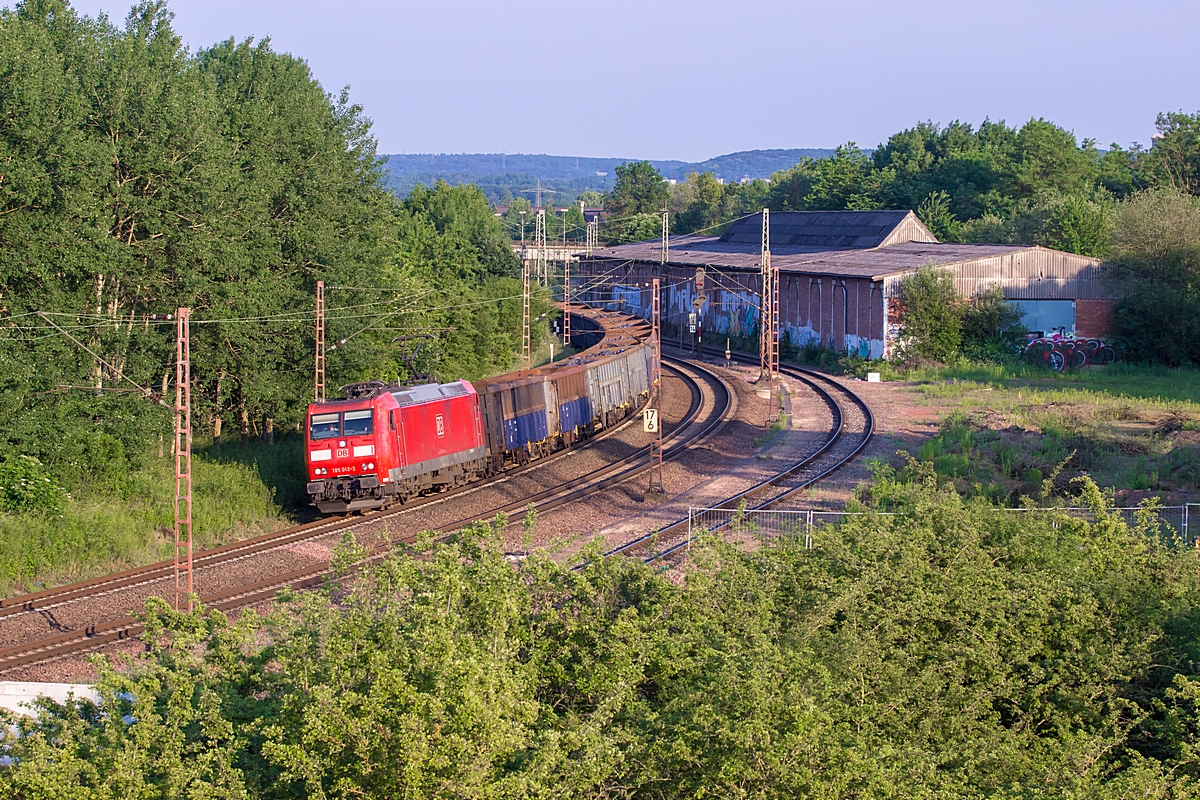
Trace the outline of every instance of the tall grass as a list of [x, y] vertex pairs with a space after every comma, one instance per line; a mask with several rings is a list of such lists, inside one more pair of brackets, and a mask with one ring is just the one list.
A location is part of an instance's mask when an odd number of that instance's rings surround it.
[[[84, 488], [73, 496], [59, 515], [23, 514], [0, 514], [0, 594], [10, 595], [170, 557], [173, 538], [173, 501], [174, 481], [171, 459], [147, 458], [145, 467], [129, 475], [118, 493]], [[291, 521], [285, 510], [294, 514], [305, 500], [303, 471], [298, 461], [300, 442], [288, 439], [276, 446], [228, 444], [219, 451], [199, 447], [193, 462], [193, 528], [196, 547], [207, 547], [282, 527]]]
[[917, 367], [904, 371], [902, 379], [920, 382], [968, 381], [993, 385], [997, 388], [1012, 388], [1023, 387], [1038, 391], [1070, 390], [1094, 392], [1110, 396], [1169, 403], [1176, 400], [1200, 405], [1200, 370], [1193, 368], [1180, 368], [1118, 363], [1102, 367], [1089, 367], [1057, 374], [1042, 366], [1029, 364], [1005, 365], [964, 361], [954, 365]]

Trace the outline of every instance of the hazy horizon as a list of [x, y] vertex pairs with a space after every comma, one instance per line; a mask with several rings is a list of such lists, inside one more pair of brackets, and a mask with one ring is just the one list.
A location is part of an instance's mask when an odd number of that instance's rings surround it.
[[[943, 0], [901, 3], [866, 0], [837, 4], [772, 0], [738, 5], [674, 0], [650, 4], [621, 0], [600, 8], [533, 2], [517, 6], [477, 3], [359, 2], [174, 0], [175, 28], [193, 51], [228, 38], [270, 37], [275, 48], [305, 59], [326, 90], [336, 94], [345, 85], [373, 120], [380, 154], [552, 154], [697, 162], [728, 153], [763, 149], [830, 148], [851, 140], [868, 149], [923, 120], [979, 124], [985, 118], [1019, 125], [1040, 116], [1104, 147], [1149, 142], [1157, 112], [1200, 109], [1200, 61], [1192, 55], [1191, 35], [1200, 27], [1200, 5], [1179, 0], [966, 4]], [[120, 25], [132, 3], [109, 0], [78, 0], [73, 7], [89, 16], [105, 10]]]

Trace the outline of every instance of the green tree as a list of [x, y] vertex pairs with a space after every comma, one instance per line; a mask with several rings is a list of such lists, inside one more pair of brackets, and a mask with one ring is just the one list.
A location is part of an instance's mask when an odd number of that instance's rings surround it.
[[1050, 193], [1066, 194], [1077, 193], [1089, 194], [1099, 175], [1098, 164], [1099, 154], [1090, 139], [1078, 144], [1073, 134], [1043, 119], [1031, 119], [1017, 132], [1014, 158], [1006, 171], [1005, 180], [1007, 192], [1013, 200], [1035, 199]]
[[838, 147], [833, 156], [815, 162], [812, 186], [805, 200], [807, 207], [812, 210], [831, 210], [880, 208], [888, 185], [895, 175], [890, 169], [875, 170], [872, 161], [852, 141]]
[[1048, 247], [1087, 256], [1102, 257], [1107, 254], [1111, 243], [1113, 219], [1113, 205], [1106, 200], [1095, 201], [1076, 195], [1067, 195], [1053, 199], [1049, 205], [1047, 216], [1035, 241]]
[[640, 214], [651, 214], [662, 211], [666, 206], [669, 199], [669, 189], [660, 172], [648, 161], [622, 163], [615, 168], [616, 178], [614, 186], [605, 201], [605, 209], [614, 217], [625, 217]]
[[951, 273], [931, 265], [926, 265], [902, 279], [900, 287], [901, 321], [903, 327], [901, 349], [904, 357], [931, 359], [944, 362], [952, 359], [957, 355], [962, 339], [962, 301]]
[[440, 180], [431, 188], [417, 186], [402, 203], [403, 208], [415, 214], [423, 215], [431, 221], [439, 233], [460, 239], [477, 253], [482, 273], [486, 275], [514, 277], [519, 274], [519, 261], [512, 248], [511, 239], [505, 232], [482, 192], [476, 187], [468, 185], [451, 186]]
[[591, 190], [586, 190], [580, 194], [579, 198], [587, 208], [599, 208], [604, 206], [605, 202], [605, 196], [603, 193]]
[[[114, 489], [167, 426], [167, 413], [138, 396], [108, 394], [111, 388], [170, 388], [175, 322], [152, 322], [147, 316], [192, 308], [192, 378], [196, 429], [217, 435], [231, 421], [244, 437], [273, 426], [281, 430], [298, 425], [311, 394], [313, 295], [318, 279], [329, 285], [329, 385], [366, 377], [407, 376], [406, 351], [392, 339], [418, 329], [443, 336], [420, 352], [418, 372], [474, 378], [511, 363], [515, 320], [508, 309], [517, 262], [501, 226], [477, 189], [441, 185], [418, 191], [401, 204], [385, 189], [368, 120], [347, 95], [327, 95], [301, 59], [274, 51], [268, 42], [228, 40], [190, 54], [172, 28], [163, 2], [139, 2], [120, 26], [79, 16], [65, 2], [38, 0], [0, 11], [0, 312], [9, 319], [0, 353], [0, 438], [9, 451], [37, 457], [66, 489]], [[62, 386], [95, 386], [102, 394], [62, 393]], [[98, 360], [71, 341], [68, 334], [100, 356]]]
[[716, 178], [712, 171], [699, 174], [693, 172], [688, 175], [681, 192], [687, 195], [681, 204], [681, 208], [672, 221], [672, 228], [679, 233], [687, 233], [708, 228], [722, 219], [723, 203], [725, 196], [725, 188]]
[[[362, 571], [355, 583], [285, 596], [266, 618], [245, 611], [235, 623], [216, 611], [182, 615], [153, 600], [146, 610], [148, 651], [120, 669], [100, 667], [98, 703], [43, 704], [39, 718], [14, 721], [3, 742], [12, 761], [0, 774], [0, 796], [98, 798], [119, 796], [443, 798], [458, 797], [911, 797], [946, 798], [1023, 796], [1031, 785], [1043, 794], [1076, 797], [1190, 797], [1200, 778], [1200, 695], [1190, 665], [1195, 660], [1200, 568], [1189, 547], [1163, 539], [1156, 516], [1146, 511], [1130, 525], [1109, 508], [1099, 487], [1086, 479], [1076, 485], [1090, 518], [1034, 511], [1018, 514], [937, 486], [933, 466], [913, 460], [903, 475], [881, 468], [859, 513], [805, 537], [768, 537], [749, 547], [735, 541], [756, 536], [744, 519], [733, 522], [730, 540], [702, 533], [692, 545], [686, 579], [675, 581], [652, 566], [587, 550], [576, 572], [537, 551], [517, 564], [506, 559], [502, 521], [469, 527], [448, 543], [403, 550]], [[355, 545], [348, 541], [335, 560], [349, 561]]]
[[502, 225], [507, 236], [512, 240], [518, 242], [522, 240], [522, 230], [528, 238], [531, 230], [529, 226], [533, 218], [532, 205], [525, 197], [515, 197], [510, 202], [502, 218]]
[[919, 206], [916, 213], [921, 220], [939, 241], [950, 242], [960, 241], [962, 233], [962, 226], [950, 211], [950, 196], [944, 191], [940, 190], [929, 195]]
[[1134, 194], [1117, 207], [1111, 256], [1107, 268], [1121, 296], [1116, 309], [1118, 341], [1128, 359], [1176, 365], [1200, 364], [1200, 248], [1200, 200], [1172, 188], [1164, 187]]
[[1156, 122], [1157, 133], [1149, 151], [1139, 154], [1135, 160], [1135, 169], [1144, 183], [1153, 186], [1168, 186], [1180, 192], [1195, 196], [1200, 194], [1200, 112], [1189, 114], [1181, 112], [1159, 113]]

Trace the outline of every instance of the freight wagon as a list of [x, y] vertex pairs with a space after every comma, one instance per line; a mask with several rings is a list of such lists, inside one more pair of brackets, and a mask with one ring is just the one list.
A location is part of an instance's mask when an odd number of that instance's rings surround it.
[[394, 386], [375, 381], [345, 386], [345, 399], [312, 404], [308, 410], [306, 455], [309, 480], [307, 488], [313, 503], [325, 514], [379, 508], [423, 493], [451, 488], [528, 463], [575, 444], [632, 416], [648, 398], [651, 355], [646, 324], [605, 311], [572, 309], [572, 324], [580, 329], [572, 340], [596, 343], [573, 358], [554, 365], [502, 375], [474, 384], [466, 381], [415, 386]]

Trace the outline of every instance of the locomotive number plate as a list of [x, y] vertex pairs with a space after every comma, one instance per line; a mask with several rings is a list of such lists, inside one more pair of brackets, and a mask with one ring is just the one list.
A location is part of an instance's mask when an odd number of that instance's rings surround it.
[[350, 454], [349, 448], [340, 448], [336, 450], [335, 458], [348, 458]]

